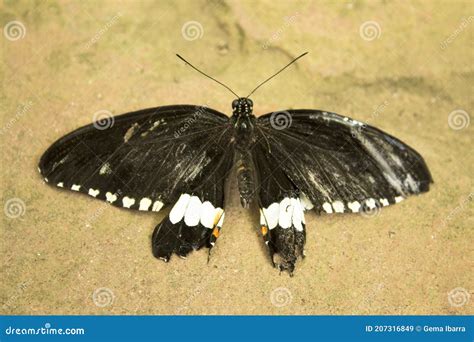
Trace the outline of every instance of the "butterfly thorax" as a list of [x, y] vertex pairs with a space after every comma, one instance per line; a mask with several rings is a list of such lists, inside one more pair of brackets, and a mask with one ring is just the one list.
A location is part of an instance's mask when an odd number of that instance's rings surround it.
[[241, 203], [244, 208], [248, 208], [251, 202], [255, 192], [256, 180], [256, 173], [251, 148], [254, 142], [255, 138], [254, 130], [256, 117], [252, 114], [253, 104], [251, 100], [246, 98], [240, 98], [233, 101], [232, 105], [233, 111], [233, 115], [231, 121], [234, 128], [234, 136], [236, 143], [235, 163], [237, 170], [237, 177]]

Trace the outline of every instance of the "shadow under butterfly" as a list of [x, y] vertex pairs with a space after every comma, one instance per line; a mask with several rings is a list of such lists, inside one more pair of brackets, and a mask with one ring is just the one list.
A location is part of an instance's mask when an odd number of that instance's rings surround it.
[[273, 265], [292, 274], [298, 257], [303, 257], [306, 235], [304, 212], [310, 210], [328, 213], [356, 213], [373, 210], [399, 202], [408, 196], [428, 191], [432, 178], [423, 158], [413, 149], [394, 137], [376, 128], [331, 112], [311, 109], [284, 110], [257, 117], [253, 116], [253, 102], [249, 97], [262, 85], [307, 53], [296, 58], [272, 76], [260, 84], [247, 97], [240, 97], [227, 86], [196, 68], [178, 55], [186, 64], [225, 87], [237, 97], [232, 103], [233, 113], [231, 117], [210, 108], [191, 105], [173, 105], [146, 109], [114, 117], [111, 126], [104, 130], [96, 129], [96, 123], [79, 128], [55, 142], [42, 156], [39, 165], [40, 172], [49, 184], [90, 195], [119, 207], [144, 211], [160, 211], [164, 206], [173, 205], [169, 215], [156, 227], [152, 236], [152, 250], [155, 257], [168, 261], [173, 253], [185, 258], [192, 250], [214, 246], [224, 222], [225, 182], [232, 170], [236, 170], [241, 203], [246, 209], [254, 201], [259, 205], [261, 232], [268, 247]]

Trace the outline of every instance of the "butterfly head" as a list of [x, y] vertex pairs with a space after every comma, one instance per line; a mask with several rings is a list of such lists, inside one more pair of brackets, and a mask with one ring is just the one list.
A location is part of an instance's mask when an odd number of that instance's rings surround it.
[[251, 116], [253, 113], [253, 102], [251, 99], [247, 98], [236, 98], [232, 103], [233, 115], [240, 116]]

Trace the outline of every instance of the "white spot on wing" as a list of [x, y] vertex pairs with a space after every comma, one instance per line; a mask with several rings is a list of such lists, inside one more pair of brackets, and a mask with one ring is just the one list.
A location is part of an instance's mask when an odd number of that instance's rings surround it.
[[360, 209], [361, 205], [358, 201], [356, 201], [348, 203], [349, 210], [350, 208], [353, 213], [358, 213]]
[[409, 189], [413, 192], [419, 192], [419, 186], [418, 182], [415, 181], [411, 175], [412, 174], [408, 174], [405, 179], [404, 182], [404, 186]]
[[73, 184], [71, 188], [71, 190], [75, 191], [79, 191], [81, 187], [80, 185]]
[[142, 198], [139, 203], [139, 210], [143, 211], [147, 211], [151, 205], [152, 204], [152, 200], [148, 198], [144, 197], [146, 198]]
[[93, 197], [96, 197], [100, 192], [101, 191], [97, 190], [91, 188], [88, 190], [88, 194]]
[[213, 205], [208, 201], [206, 201], [201, 205], [200, 222], [204, 227], [212, 229], [214, 225], [214, 222], [216, 210]]
[[403, 168], [403, 164], [399, 157], [395, 154], [390, 154], [390, 156], [397, 166], [401, 167], [402, 168]]
[[158, 120], [154, 122], [152, 126], [153, 127], [150, 127], [149, 131], [152, 131], [161, 124], [161, 121]]
[[200, 199], [196, 196], [192, 196], [189, 201], [188, 205], [185, 212], [184, 221], [187, 226], [191, 227], [196, 226], [199, 224], [201, 213], [201, 207], [202, 203]]
[[62, 182], [60, 182], [56, 184], [58, 185], [56, 186], [60, 187], [64, 187], [64, 183]]
[[314, 205], [310, 202], [309, 198], [303, 193], [301, 193], [300, 198], [301, 203], [303, 207], [305, 210], [309, 210], [313, 209]]
[[134, 198], [130, 198], [126, 196], [125, 197], [124, 196], [122, 200], [123, 206], [123, 207], [128, 208], [129, 208], [135, 203], [135, 199]]
[[139, 127], [138, 123], [134, 123], [127, 131], [124, 136], [124, 141], [125, 143], [129, 141], [131, 137], [135, 134], [135, 132]]
[[297, 231], [303, 231], [304, 217], [303, 207], [302, 206], [299, 199], [296, 199], [292, 198], [291, 201], [293, 205], [293, 212], [292, 221], [293, 225]]
[[99, 172], [100, 175], [109, 174], [112, 172], [111, 167], [110, 169], [110, 164], [108, 163], [104, 163], [100, 169]]
[[370, 199], [367, 199], [365, 203], [368, 208], [371, 209], [375, 209], [376, 207], [376, 203], [374, 199], [372, 198], [368, 198]]
[[323, 210], [327, 213], [333, 213], [333, 210], [331, 204], [327, 202], [325, 202], [322, 206]]
[[164, 203], [160, 201], [155, 201], [152, 208], [152, 211], [157, 212], [163, 207]]
[[383, 198], [381, 199], [380, 200], [380, 201], [383, 206], [387, 206], [389, 205], [389, 201], [387, 199]]
[[290, 198], [285, 198], [281, 201], [280, 206], [279, 220], [278, 222], [279, 226], [284, 229], [288, 228], [292, 225], [291, 224], [293, 213], [293, 206], [291, 202]]
[[398, 203], [404, 200], [405, 199], [401, 196], [397, 196], [399, 197], [395, 197], [395, 202]]
[[111, 193], [112, 192], [107, 192], [106, 195], [106, 201], [110, 203], [112, 203], [116, 201], [117, 200], [117, 196], [116, 195]]
[[274, 203], [270, 204], [269, 207], [265, 209], [265, 207], [263, 210], [266, 220], [268, 224], [268, 228], [271, 229], [275, 228], [277, 226], [279, 218], [279, 211], [280, 211], [279, 207], [279, 203]]
[[344, 204], [340, 201], [336, 201], [332, 203], [333, 208], [336, 213], [343, 213], [344, 211]]
[[171, 210], [169, 216], [170, 221], [174, 224], [175, 224], [181, 220], [184, 216], [189, 202], [191, 197], [189, 194], [182, 194]]
[[328, 192], [327, 191], [326, 187], [325, 187], [321, 185], [322, 183], [320, 179], [320, 175], [319, 174], [308, 171], [308, 176], [309, 176], [308, 180], [310, 180], [312, 186], [314, 186], [321, 194], [327, 198], [330, 198], [330, 196]]

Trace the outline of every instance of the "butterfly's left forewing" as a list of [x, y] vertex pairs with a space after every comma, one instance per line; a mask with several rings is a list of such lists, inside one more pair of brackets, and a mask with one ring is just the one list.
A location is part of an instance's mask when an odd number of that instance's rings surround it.
[[39, 164], [40, 171], [49, 184], [63, 188], [84, 193], [119, 207], [148, 211], [158, 211], [164, 205], [172, 202], [186, 189], [196, 186], [222, 157], [224, 151], [221, 146], [229, 142], [228, 117], [209, 108], [185, 105], [153, 108], [114, 117], [110, 122], [110, 127], [103, 129], [96, 123], [81, 128], [63, 137], [53, 144], [43, 155]]

